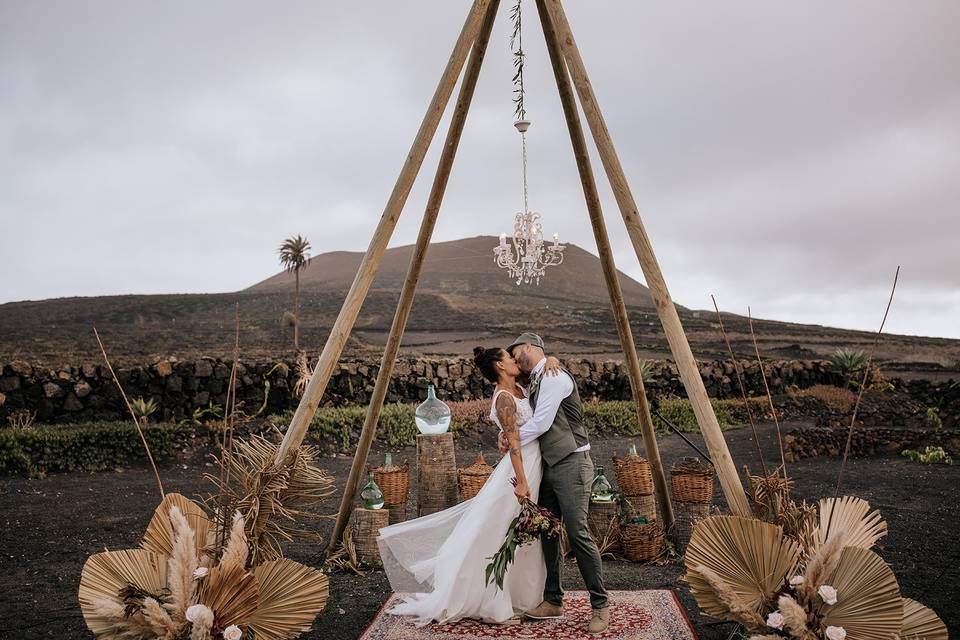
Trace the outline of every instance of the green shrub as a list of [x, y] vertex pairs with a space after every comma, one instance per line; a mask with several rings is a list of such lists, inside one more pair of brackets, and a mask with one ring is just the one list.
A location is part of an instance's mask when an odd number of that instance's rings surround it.
[[[95, 422], [72, 425], [36, 427], [28, 430], [0, 430], [0, 473], [79, 470], [98, 471], [116, 467], [136, 458], [145, 458], [143, 445], [133, 425], [128, 422]], [[187, 437], [194, 430], [172, 424], [149, 424], [143, 426], [144, 435], [155, 457], [170, 453], [176, 441]]]
[[927, 427], [937, 430], [941, 429], [943, 427], [943, 423], [939, 413], [939, 410], [931, 407], [926, 410], [925, 423]]
[[922, 452], [910, 449], [903, 450], [902, 455], [916, 462], [924, 464], [940, 464], [953, 465], [952, 459], [946, 451], [940, 446], [926, 446]]

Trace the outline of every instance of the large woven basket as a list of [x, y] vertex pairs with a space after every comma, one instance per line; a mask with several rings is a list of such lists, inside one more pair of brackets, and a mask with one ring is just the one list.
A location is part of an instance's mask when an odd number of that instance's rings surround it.
[[633, 562], [647, 562], [659, 558], [665, 551], [665, 539], [663, 529], [658, 522], [646, 524], [620, 524], [620, 531], [623, 548], [623, 554], [626, 559]]
[[631, 496], [652, 495], [654, 492], [653, 479], [650, 465], [648, 461], [638, 455], [629, 455], [622, 459], [615, 457], [613, 459], [616, 481], [619, 488], [624, 495]]
[[675, 525], [677, 547], [678, 551], [683, 552], [687, 545], [697, 524], [710, 515], [711, 504], [688, 502], [679, 502], [674, 505]]
[[713, 466], [694, 458], [685, 458], [675, 462], [671, 468], [671, 485], [672, 497], [675, 502], [687, 502], [707, 504], [711, 503], [713, 499]]
[[381, 528], [388, 526], [389, 522], [389, 513], [386, 509], [370, 510], [357, 507], [353, 513], [353, 524], [352, 539], [359, 561], [375, 566], [381, 563], [381, 559], [376, 539]]
[[474, 464], [458, 471], [458, 480], [460, 500], [463, 501], [474, 498], [483, 487], [487, 480], [493, 472], [493, 468], [486, 464], [482, 453], [478, 453], [477, 457]]
[[659, 521], [656, 499], [654, 495], [624, 495], [624, 499], [628, 502], [634, 514], [644, 517], [649, 522]]
[[588, 515], [588, 524], [590, 532], [599, 549], [601, 554], [612, 553], [618, 553], [622, 548], [619, 523], [620, 517], [620, 505], [615, 501], [600, 502], [590, 501]]
[[409, 462], [404, 462], [403, 466], [379, 467], [373, 468], [374, 480], [384, 494], [384, 501], [386, 505], [398, 505], [406, 503], [409, 490]]

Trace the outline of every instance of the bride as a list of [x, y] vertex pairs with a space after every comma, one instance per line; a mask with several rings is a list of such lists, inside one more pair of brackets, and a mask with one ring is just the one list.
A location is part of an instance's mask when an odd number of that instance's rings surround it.
[[[536, 439], [520, 448], [519, 427], [532, 417], [533, 412], [524, 390], [517, 382], [521, 370], [505, 349], [476, 347], [473, 360], [484, 377], [496, 385], [489, 416], [508, 438], [510, 455], [503, 458], [476, 497], [442, 511], [381, 529], [378, 542], [384, 567], [394, 592], [403, 594], [401, 601], [388, 611], [393, 614], [411, 616], [417, 625], [471, 618], [491, 623], [514, 624], [519, 622], [517, 615], [538, 605], [542, 599], [546, 572], [540, 541], [518, 548], [514, 563], [509, 567], [501, 591], [494, 582], [485, 584], [485, 568], [503, 542], [510, 523], [519, 513], [521, 500], [525, 497], [537, 501], [542, 471], [539, 443]], [[548, 358], [546, 373], [557, 375], [560, 365], [556, 358]]]

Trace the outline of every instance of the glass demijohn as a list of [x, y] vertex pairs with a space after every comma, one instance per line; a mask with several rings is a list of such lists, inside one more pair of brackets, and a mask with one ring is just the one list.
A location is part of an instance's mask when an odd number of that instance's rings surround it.
[[604, 468], [601, 464], [596, 466], [596, 475], [592, 483], [591, 491], [592, 495], [592, 500], [598, 502], [608, 502], [614, 499], [614, 493], [611, 485], [604, 474]]
[[369, 475], [368, 482], [363, 488], [360, 493], [361, 500], [364, 508], [373, 510], [380, 509], [384, 506], [384, 495], [375, 481], [372, 471]]
[[638, 456], [638, 454], [636, 446], [633, 442], [631, 444], [628, 451], [628, 456]]
[[451, 410], [445, 403], [437, 398], [433, 385], [428, 385], [428, 398], [415, 409], [415, 422], [420, 433], [427, 435], [441, 434], [447, 432], [451, 421]]

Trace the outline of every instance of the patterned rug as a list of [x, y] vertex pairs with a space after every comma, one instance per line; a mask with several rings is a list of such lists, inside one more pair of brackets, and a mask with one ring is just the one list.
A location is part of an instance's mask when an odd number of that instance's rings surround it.
[[674, 593], [669, 590], [643, 590], [639, 591], [610, 591], [610, 601], [613, 608], [609, 628], [603, 635], [591, 636], [585, 631], [592, 612], [586, 591], [571, 591], [564, 594], [565, 615], [562, 619], [550, 621], [537, 621], [525, 620], [522, 624], [513, 626], [491, 625], [469, 620], [446, 624], [437, 624], [418, 628], [406, 619], [385, 613], [399, 596], [395, 594], [385, 603], [360, 640], [468, 640], [484, 638], [555, 640], [592, 640], [599, 638], [610, 640], [696, 640], [696, 636]]

